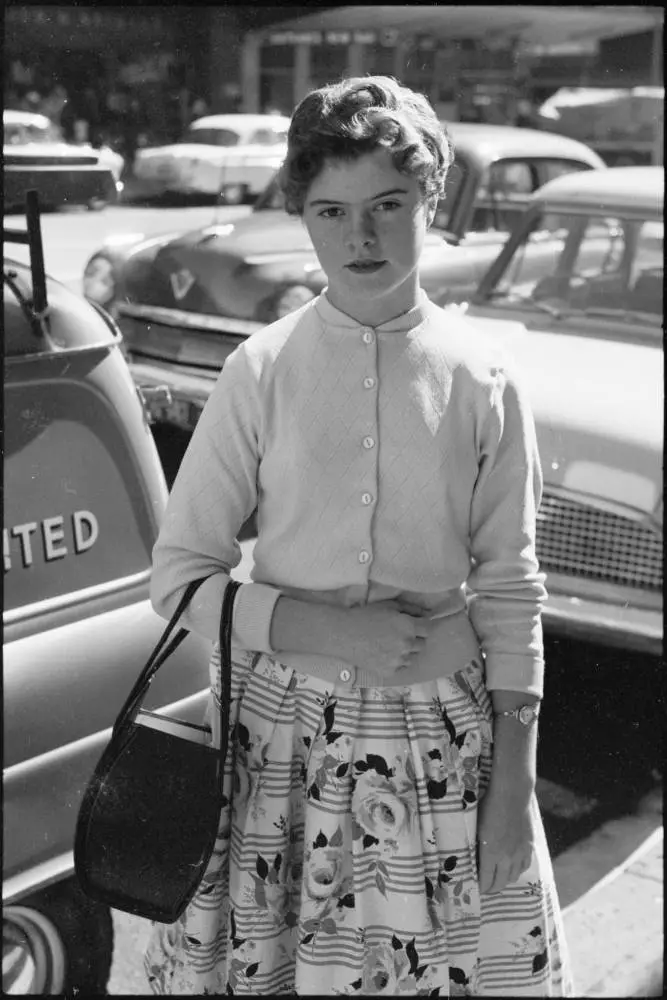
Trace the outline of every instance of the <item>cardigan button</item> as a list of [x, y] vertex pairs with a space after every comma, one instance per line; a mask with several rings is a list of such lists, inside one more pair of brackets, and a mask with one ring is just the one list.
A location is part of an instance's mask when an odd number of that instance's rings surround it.
[[341, 670], [339, 676], [341, 681], [345, 682], [349, 682], [351, 678], [351, 671], [346, 668]]

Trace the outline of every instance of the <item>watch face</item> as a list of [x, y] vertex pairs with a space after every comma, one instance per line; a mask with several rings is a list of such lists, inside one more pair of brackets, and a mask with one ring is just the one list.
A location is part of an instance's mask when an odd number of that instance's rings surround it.
[[537, 708], [533, 706], [523, 706], [519, 711], [518, 717], [520, 722], [526, 726], [532, 723], [537, 718], [538, 712]]

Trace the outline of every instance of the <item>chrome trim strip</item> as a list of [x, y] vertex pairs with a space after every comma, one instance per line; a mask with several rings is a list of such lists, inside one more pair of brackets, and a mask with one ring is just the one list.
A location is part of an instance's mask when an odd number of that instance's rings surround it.
[[69, 593], [60, 597], [51, 598], [4, 612], [3, 617], [4, 626], [12, 625], [39, 615], [43, 615], [66, 609], [72, 606], [98, 598], [109, 596], [121, 591], [130, 589], [148, 581], [151, 575], [151, 568], [147, 569], [137, 574]]
[[74, 872], [74, 863], [73, 850], [41, 863], [27, 871], [15, 875], [3, 882], [2, 894], [3, 904], [11, 903], [25, 896], [38, 891]]
[[[106, 728], [16, 764], [10, 766], [4, 769], [3, 778], [3, 785], [8, 786], [14, 781], [23, 781], [38, 764], [40, 769], [58, 762], [73, 755], [79, 757], [89, 749], [94, 749], [96, 745], [107, 741], [111, 738], [112, 726]], [[179, 700], [159, 708], [159, 713], [169, 715], [185, 711], [191, 706], [196, 706], [208, 692], [209, 688], [201, 688], [200, 690]]]
[[119, 315], [154, 322], [173, 327], [227, 333], [235, 333], [248, 336], [266, 325], [259, 322], [204, 314], [191, 313], [186, 311], [155, 306], [148, 306], [131, 303], [119, 302], [117, 308]]
[[635, 644], [657, 652], [662, 648], [663, 618], [661, 611], [607, 605], [602, 602], [551, 594], [542, 612], [542, 620], [546, 630], [550, 627], [574, 630], [580, 635], [588, 635], [591, 639], [603, 637], [612, 644], [631, 647]]

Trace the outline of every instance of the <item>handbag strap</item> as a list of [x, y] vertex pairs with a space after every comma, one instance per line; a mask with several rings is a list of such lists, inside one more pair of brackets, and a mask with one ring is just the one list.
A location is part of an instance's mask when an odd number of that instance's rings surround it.
[[230, 579], [225, 591], [221, 610], [219, 639], [221, 676], [220, 681], [220, 752], [219, 787], [221, 801], [224, 800], [223, 784], [224, 780], [224, 766], [229, 742], [232, 662], [231, 653], [231, 640], [233, 620], [233, 607], [236, 594], [241, 585], [238, 581]]
[[169, 638], [186, 607], [206, 577], [192, 581], [188, 585], [168, 623], [144, 667], [139, 675], [118, 715], [113, 728], [114, 736], [125, 725], [132, 720], [146, 695], [149, 686], [153, 678], [166, 659], [172, 655], [187, 635], [189, 630], [181, 629], [167, 646]]

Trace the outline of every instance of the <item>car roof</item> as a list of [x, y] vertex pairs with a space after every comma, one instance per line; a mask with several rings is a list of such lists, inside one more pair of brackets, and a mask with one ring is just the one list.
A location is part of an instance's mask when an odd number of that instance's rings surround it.
[[46, 116], [38, 113], [19, 110], [3, 109], [3, 124], [13, 124], [34, 125], [43, 128], [51, 124], [50, 119]]
[[289, 125], [290, 119], [285, 116], [277, 114], [239, 114], [228, 114], [210, 115], [194, 120], [189, 127], [194, 129], [207, 127], [218, 128], [228, 128], [242, 130], [254, 128], [269, 127], [274, 124], [284, 127]]
[[550, 205], [570, 205], [585, 206], [597, 210], [611, 208], [643, 210], [649, 212], [662, 211], [664, 200], [664, 168], [660, 166], [628, 166], [565, 174], [547, 183], [533, 195], [535, 201], [548, 201]]
[[32, 301], [32, 280], [30, 266], [4, 256], [4, 272], [10, 276], [11, 284], [5, 280], [3, 310], [4, 314], [3, 335], [3, 347], [7, 359], [84, 350], [117, 343], [117, 335], [111, 321], [105, 320], [91, 303], [53, 278], [46, 277], [46, 287], [48, 307], [45, 333], [38, 333], [26, 314], [26, 305]]
[[592, 167], [603, 167], [603, 162], [599, 155], [583, 143], [569, 137], [550, 132], [512, 126], [442, 121], [456, 147], [480, 164], [492, 162], [500, 158], [524, 158], [528, 156], [541, 157], [571, 158], [588, 163]]

